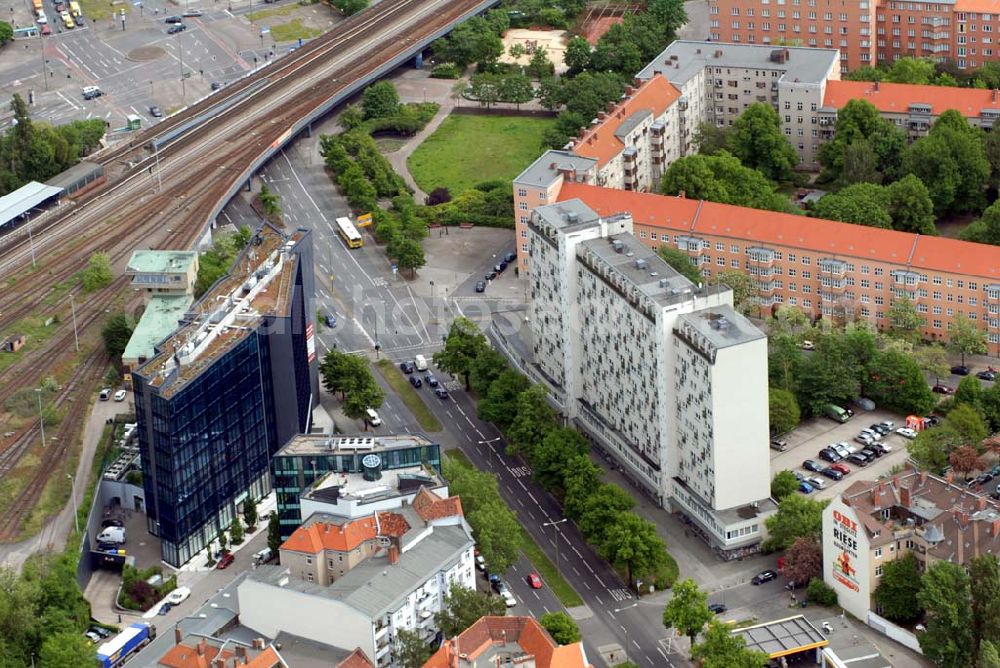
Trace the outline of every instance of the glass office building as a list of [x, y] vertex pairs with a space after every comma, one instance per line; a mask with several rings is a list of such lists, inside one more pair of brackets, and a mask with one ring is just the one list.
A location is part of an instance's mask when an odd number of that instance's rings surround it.
[[270, 491], [270, 458], [297, 433], [308, 431], [312, 407], [318, 398], [317, 364], [309, 304], [313, 294], [311, 233], [301, 229], [289, 235], [265, 225], [235, 263], [233, 269], [192, 306], [180, 328], [157, 346], [154, 358], [133, 372], [140, 451], [143, 469], [149, 531], [161, 539], [163, 560], [176, 567], [186, 562], [232, 524], [246, 499], [259, 499]]
[[367, 434], [326, 436], [302, 434], [293, 438], [275, 454], [272, 460], [273, 480], [282, 539], [287, 539], [301, 523], [300, 510], [300, 495], [311, 485], [331, 472], [350, 474], [364, 473], [363, 458], [369, 454], [378, 454], [382, 471], [405, 469], [422, 465], [432, 468], [437, 474], [441, 474], [441, 447], [421, 434], [404, 434], [389, 436]]

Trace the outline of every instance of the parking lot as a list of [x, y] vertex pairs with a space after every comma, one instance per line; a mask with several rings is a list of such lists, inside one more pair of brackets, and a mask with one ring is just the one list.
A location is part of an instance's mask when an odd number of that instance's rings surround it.
[[854, 440], [862, 429], [883, 421], [892, 421], [895, 429], [905, 425], [905, 417], [882, 410], [866, 411], [856, 409], [855, 415], [845, 423], [841, 424], [827, 418], [813, 418], [805, 421], [796, 429], [780, 438], [789, 444], [784, 452], [771, 450], [771, 476], [783, 470], [799, 471], [810, 478], [817, 477], [823, 481], [824, 488], [815, 490], [810, 496], [825, 499], [832, 498], [843, 491], [855, 480], [872, 480], [888, 474], [892, 468], [906, 465], [908, 439], [894, 432], [885, 435], [881, 441], [893, 450], [863, 467], [848, 463], [846, 467], [851, 471], [838, 482], [815, 473], [806, 471], [801, 467], [804, 460], [809, 459], [820, 462], [824, 466], [830, 465], [818, 457], [819, 451], [832, 443], [843, 442], [862, 449]]

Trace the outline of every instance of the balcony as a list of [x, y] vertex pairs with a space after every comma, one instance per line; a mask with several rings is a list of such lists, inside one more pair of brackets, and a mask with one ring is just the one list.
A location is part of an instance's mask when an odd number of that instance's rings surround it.
[[838, 278], [830, 278], [825, 276], [821, 276], [820, 281], [820, 285], [821, 289], [841, 294], [846, 290], [847, 285], [847, 281], [846, 277]]
[[889, 273], [894, 286], [908, 286], [913, 289], [916, 289], [916, 287], [920, 281], [920, 277], [918, 273], [912, 271], [902, 270], [894, 270]]
[[705, 254], [709, 247], [709, 243], [705, 240], [697, 237], [682, 235], [677, 237], [677, 245], [678, 249], [687, 253], [690, 257], [694, 258], [703, 256], [708, 257]]
[[748, 247], [746, 251], [748, 266], [772, 266], [776, 258], [776, 254], [774, 250], [764, 247]]
[[991, 284], [985, 286], [986, 299], [989, 301], [1000, 301], [1000, 284]]
[[841, 260], [830, 258], [825, 258], [818, 261], [819, 271], [821, 276], [836, 277], [843, 277], [847, 270], [847, 263]]
[[759, 292], [762, 297], [772, 295], [778, 288], [776, 281], [770, 280], [763, 280], [765, 281], [758, 280], [756, 283]]

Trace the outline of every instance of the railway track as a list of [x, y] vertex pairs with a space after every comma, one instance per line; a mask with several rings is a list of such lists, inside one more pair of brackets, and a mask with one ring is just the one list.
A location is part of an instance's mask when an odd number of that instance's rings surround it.
[[[251, 165], [290, 137], [290, 130], [355, 81], [408, 49], [412, 42], [430, 36], [475, 8], [479, 0], [385, 0], [371, 9], [352, 17], [332, 32], [260, 72], [224, 89], [227, 95], [213, 96], [137, 136], [132, 145], [110, 149], [95, 156], [115, 178], [85, 198], [33, 230], [38, 270], [23, 272], [30, 264], [27, 240], [0, 249], [0, 276], [14, 277], [0, 294], [0, 332], [30, 315], [59, 316], [68, 324], [68, 296], [58, 296], [95, 251], [108, 252], [115, 267], [121, 269], [132, 252], [140, 248], [189, 248], [212, 220], [223, 199], [245, 179]], [[102, 372], [103, 351], [87, 351], [56, 399], [68, 405], [56, 446], [44, 449], [45, 463], [0, 521], [0, 540], [9, 540], [16, 535], [53, 471], [58, 469], [76, 435], [62, 430], [81, 427], [89, 400], [81, 393], [94, 391]], [[73, 363], [73, 331], [67, 325], [0, 375], [0, 397], [24, 387], [35, 387], [53, 370]], [[128, 293], [127, 279], [122, 275], [109, 286], [88, 296], [76, 294], [76, 317], [81, 340], [97, 341], [106, 306]], [[0, 478], [15, 467], [37, 435], [37, 423], [18, 432], [7, 444], [0, 443]], [[153, 137], [177, 127], [199, 114], [207, 114], [205, 121], [151, 155], [145, 147]], [[236, 102], [224, 115], [211, 116], [211, 107], [256, 85], [260, 88]], [[149, 168], [159, 171], [159, 181]]]

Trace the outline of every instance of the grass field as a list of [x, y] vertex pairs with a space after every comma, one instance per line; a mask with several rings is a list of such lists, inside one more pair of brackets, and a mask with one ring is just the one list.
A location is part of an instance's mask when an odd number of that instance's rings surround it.
[[259, 22], [264, 19], [276, 17], [282, 17], [290, 15], [300, 8], [298, 4], [291, 4], [280, 7], [255, 11], [245, 15], [251, 22]]
[[[442, 426], [440, 422], [424, 403], [417, 391], [389, 359], [382, 359], [376, 364], [385, 380], [399, 397], [414, 416], [425, 432], [438, 432], [442, 430]], [[438, 401], [437, 397], [431, 394], [432, 400]]]
[[316, 28], [304, 26], [301, 19], [297, 18], [289, 22], [270, 26], [270, 33], [275, 42], [285, 42], [294, 41], [300, 39], [311, 39], [321, 34], [323, 30]]
[[[541, 549], [531, 536], [525, 530], [521, 529], [521, 550], [529, 561], [533, 564], [544, 583], [556, 596], [565, 607], [573, 607], [583, 605], [583, 601], [577, 593], [559, 573], [554, 564]], [[444, 454], [453, 460], [453, 462], [467, 468], [474, 468], [471, 462], [460, 450], [449, 450]]]
[[480, 182], [498, 179], [510, 181], [542, 153], [542, 134], [555, 123], [553, 119], [506, 116], [483, 116], [452, 114], [444, 120], [440, 127], [417, 148], [408, 160], [408, 166], [417, 184], [427, 193], [440, 186], [447, 187], [453, 196]]

